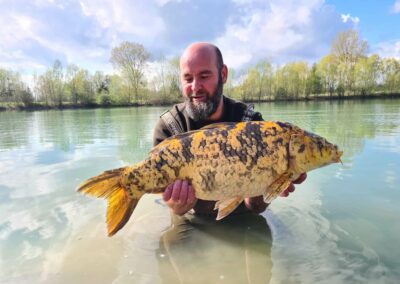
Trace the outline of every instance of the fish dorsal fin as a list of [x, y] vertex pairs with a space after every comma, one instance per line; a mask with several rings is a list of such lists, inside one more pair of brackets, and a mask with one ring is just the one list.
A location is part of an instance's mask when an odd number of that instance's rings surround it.
[[237, 123], [233, 122], [222, 122], [218, 123], [215, 123], [207, 125], [197, 130], [188, 131], [183, 133], [180, 133], [165, 139], [151, 150], [150, 149], [150, 154], [154, 154], [156, 153], [162, 148], [173, 140], [176, 139], [183, 139], [188, 136], [190, 136], [196, 133], [201, 132], [204, 130], [211, 129], [228, 129], [233, 128], [235, 127]]
[[236, 126], [238, 122], [219, 122], [217, 123], [213, 123], [205, 126], [201, 128], [200, 129], [200, 130], [209, 129], [228, 128], [232, 128]]
[[170, 143], [170, 141], [178, 139], [179, 140], [191, 135], [200, 131], [201, 130], [192, 130], [194, 131], [190, 131], [182, 133], [169, 137], [165, 139], [157, 145], [150, 150], [149, 154], [154, 154], [156, 153], [162, 148], [166, 145]]
[[263, 196], [264, 200], [265, 203], [269, 203], [281, 194], [284, 190], [288, 188], [291, 182], [293, 177], [292, 173], [287, 172], [283, 174], [270, 185], [268, 187], [265, 192]]
[[218, 209], [218, 214], [216, 220], [220, 220], [227, 216], [232, 212], [241, 204], [244, 199], [244, 198], [240, 196], [236, 196], [238, 197], [235, 197], [223, 200], [220, 200], [216, 202], [214, 210], [217, 209]]

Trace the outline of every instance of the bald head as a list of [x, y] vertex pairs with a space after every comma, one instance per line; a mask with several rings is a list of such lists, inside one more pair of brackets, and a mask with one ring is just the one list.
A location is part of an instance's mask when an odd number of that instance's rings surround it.
[[180, 59], [180, 64], [182, 67], [182, 63], [197, 57], [203, 58], [207, 60], [212, 60], [216, 65], [218, 70], [220, 71], [223, 67], [224, 63], [223, 62], [223, 58], [221, 52], [218, 47], [210, 43], [204, 42], [197, 42], [189, 45], [185, 50], [182, 55]]
[[205, 120], [217, 120], [221, 118], [223, 110], [223, 98], [222, 100], [223, 84], [227, 81], [228, 70], [226, 66], [223, 62], [221, 53], [217, 47], [209, 43], [200, 42], [192, 44], [186, 48], [180, 59], [180, 77], [183, 94], [188, 113], [191, 118], [196, 121]]

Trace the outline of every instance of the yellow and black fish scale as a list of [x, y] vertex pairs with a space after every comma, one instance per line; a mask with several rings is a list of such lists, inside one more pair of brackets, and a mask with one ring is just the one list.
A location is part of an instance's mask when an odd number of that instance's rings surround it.
[[[289, 136], [294, 127], [289, 124], [268, 122], [249, 122], [247, 123], [227, 123], [212, 125], [199, 130], [177, 135], [165, 140], [153, 149], [149, 158], [143, 162], [139, 167], [131, 168], [125, 180], [127, 186], [143, 192], [156, 192], [161, 191], [170, 183], [177, 179], [186, 179], [192, 182], [199, 196], [206, 199], [221, 187], [226, 191], [233, 182], [244, 185], [252, 183], [252, 188], [258, 187], [257, 182], [261, 181], [259, 175], [268, 180], [284, 172], [288, 167], [287, 145], [289, 141]], [[232, 190], [229, 194], [236, 194]]]

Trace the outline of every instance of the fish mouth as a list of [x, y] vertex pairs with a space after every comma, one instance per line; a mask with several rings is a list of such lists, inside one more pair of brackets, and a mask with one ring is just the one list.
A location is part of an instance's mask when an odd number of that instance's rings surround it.
[[337, 151], [337, 155], [335, 159], [333, 160], [337, 163], [338, 163], [340, 162], [343, 166], [343, 163], [341, 159], [342, 154], [343, 156], [343, 151], [339, 150]]

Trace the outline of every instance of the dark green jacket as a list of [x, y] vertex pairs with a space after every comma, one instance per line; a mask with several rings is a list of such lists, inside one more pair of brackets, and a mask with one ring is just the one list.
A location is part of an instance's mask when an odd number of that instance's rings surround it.
[[[251, 112], [251, 114], [248, 113], [248, 105], [234, 100], [224, 96], [224, 112], [221, 120], [217, 121], [212, 121], [212, 123], [221, 122], [237, 122], [244, 121], [242, 117], [249, 115], [248, 120], [257, 121], [263, 120], [262, 115], [258, 112]], [[181, 131], [185, 132], [198, 129], [211, 123], [210, 121], [206, 121], [196, 122], [191, 119], [188, 115], [184, 103], [180, 103], [173, 106], [169, 111], [176, 122], [179, 126]], [[165, 139], [174, 135], [164, 121], [161, 117], [157, 123], [154, 131], [153, 140], [153, 146], [155, 146]]]
[[[262, 115], [258, 112], [252, 111], [253, 107], [224, 96], [223, 98], [224, 102], [224, 112], [220, 121], [204, 121], [196, 122], [191, 119], [185, 109], [185, 103], [176, 104], [169, 111], [172, 116], [168, 116], [175, 121], [174, 122], [180, 133], [198, 129], [212, 123], [225, 122], [255, 121], [259, 121], [263, 120]], [[174, 129], [171, 129], [171, 125], [166, 126], [165, 116], [163, 120], [165, 113], [160, 116], [155, 128], [153, 138], [154, 147], [165, 139], [174, 135], [173, 133]], [[213, 201], [198, 200], [194, 209], [197, 214], [208, 215], [216, 215], [217, 211], [214, 210], [215, 202]], [[234, 212], [234, 213], [250, 211], [245, 206], [243, 202]]]

